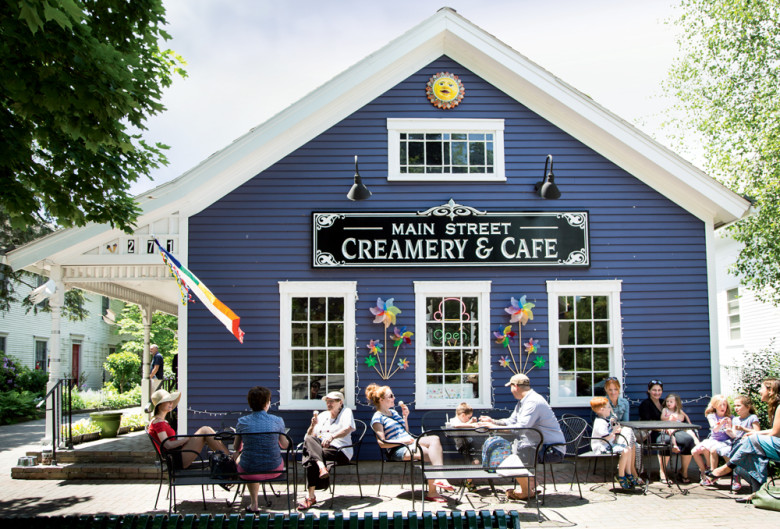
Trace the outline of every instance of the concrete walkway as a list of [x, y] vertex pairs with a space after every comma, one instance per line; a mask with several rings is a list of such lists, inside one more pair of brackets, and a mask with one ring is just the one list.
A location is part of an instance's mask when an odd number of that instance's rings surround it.
[[[555, 527], [602, 528], [606, 526], [625, 528], [745, 528], [760, 524], [766, 527], [777, 526], [780, 514], [736, 503], [723, 481], [723, 488], [717, 489], [687, 484], [688, 495], [660, 484], [652, 484], [647, 495], [613, 491], [611, 485], [597, 482], [582, 483], [583, 500], [566, 485], [559, 486], [556, 494], [548, 484], [547, 504], [541, 507], [542, 523], [537, 523], [535, 506], [521, 502], [507, 502], [503, 493], [496, 499], [485, 486], [476, 494], [467, 494], [459, 504], [452, 494], [447, 504], [425, 504], [429, 510], [517, 510], [525, 527]], [[144, 514], [167, 513], [166, 489], [164, 485], [157, 510], [154, 505], [158, 481], [140, 481], [70, 480], [66, 481], [14, 480], [10, 479], [10, 469], [25, 452], [39, 450], [44, 430], [43, 420], [0, 427], [0, 461], [6, 469], [0, 476], [0, 517], [89, 514]], [[399, 473], [385, 477], [380, 496], [376, 495], [379, 473], [378, 463], [366, 462], [361, 467], [364, 498], [360, 498], [359, 490], [351, 472], [347, 476], [340, 473], [335, 501], [332, 506], [327, 496], [318, 491], [319, 503], [309, 511], [316, 515], [335, 511], [408, 512], [412, 510], [412, 495], [408, 483], [401, 486]], [[200, 487], [178, 487], [177, 492], [178, 511], [182, 513], [243, 513], [248, 501], [246, 493], [232, 509], [227, 503], [234, 495], [217, 488], [214, 498], [208, 490], [206, 510], [203, 510]], [[112, 439], [77, 446], [77, 450], [135, 450], [149, 443], [144, 432], [137, 432]], [[286, 495], [273, 499], [268, 511], [287, 512]], [[393, 465], [398, 472], [402, 465]], [[299, 499], [303, 490], [299, 486]]]

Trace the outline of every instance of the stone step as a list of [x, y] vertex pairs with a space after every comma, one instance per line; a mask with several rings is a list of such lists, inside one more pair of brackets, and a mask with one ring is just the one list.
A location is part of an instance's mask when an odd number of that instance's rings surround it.
[[[147, 464], [153, 465], [157, 460], [157, 455], [150, 451], [87, 451], [65, 450], [58, 450], [56, 454], [57, 462], [61, 464], [66, 463], [130, 463], [142, 465]], [[41, 451], [28, 451], [25, 455], [36, 457], [39, 465], [41, 461]]]
[[144, 480], [159, 480], [160, 472], [159, 467], [153, 463], [123, 462], [110, 461], [85, 463], [83, 462], [65, 463], [60, 460], [58, 465], [18, 466], [11, 467], [11, 479], [40, 480], [68, 480], [75, 479], [98, 480], [123, 480], [127, 481]]

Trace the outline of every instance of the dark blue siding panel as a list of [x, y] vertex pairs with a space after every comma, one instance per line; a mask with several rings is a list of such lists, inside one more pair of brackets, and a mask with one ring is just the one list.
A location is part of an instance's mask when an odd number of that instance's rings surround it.
[[[378, 377], [362, 363], [364, 344], [377, 333], [368, 310], [377, 297], [394, 297], [402, 311], [402, 323], [413, 326], [413, 280], [492, 280], [491, 313], [493, 331], [507, 322], [503, 310], [511, 296], [525, 295], [536, 304], [535, 319], [523, 329], [523, 336], [540, 339], [543, 355], [548, 355], [546, 279], [621, 279], [624, 354], [628, 396], [637, 401], [645, 396], [646, 381], [661, 376], [668, 391], [680, 392], [684, 400], [695, 400], [710, 391], [710, 354], [704, 224], [620, 168], [448, 58], [440, 58], [189, 220], [189, 265], [218, 297], [241, 316], [246, 342], [241, 346], [200, 304], [189, 306], [189, 399], [191, 426], [218, 422], [218, 417], [203, 413], [246, 409], [246, 389], [259, 383], [274, 390], [274, 402], [279, 401], [278, 280], [354, 280], [358, 282], [357, 344], [358, 352], [358, 418], [371, 416], [362, 391]], [[311, 268], [311, 211], [421, 211], [450, 200], [489, 211], [536, 210], [588, 210], [591, 217], [592, 266], [588, 269], [506, 268], [315, 269]], [[505, 120], [506, 182], [411, 183], [387, 181], [387, 145], [386, 118], [390, 117], [501, 118]], [[461, 106], [449, 111], [436, 110], [425, 98], [424, 87], [431, 74], [446, 70], [460, 75], [467, 92]], [[533, 185], [542, 178], [545, 156], [555, 156], [556, 181], [564, 194], [558, 201], [543, 201], [533, 194]], [[354, 155], [359, 155], [362, 178], [375, 195], [368, 201], [353, 203], [344, 198], [352, 181]], [[510, 373], [496, 364], [503, 351], [492, 348], [495, 406], [510, 407], [515, 403], [502, 384]], [[396, 395], [407, 402], [413, 402], [413, 369], [396, 374], [390, 382]], [[537, 369], [531, 374], [536, 388], [547, 394], [549, 372]], [[285, 414], [292, 426], [306, 427], [309, 413]], [[702, 399], [687, 409], [698, 419], [706, 402]]]

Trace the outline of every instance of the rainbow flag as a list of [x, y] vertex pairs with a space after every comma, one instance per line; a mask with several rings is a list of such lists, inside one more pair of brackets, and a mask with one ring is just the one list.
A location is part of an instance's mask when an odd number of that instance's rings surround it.
[[[155, 238], [154, 240], [159, 250], [164, 262], [169, 268], [182, 289], [195, 294], [196, 296], [221, 323], [243, 344], [244, 333], [239, 327], [240, 319], [234, 312], [220, 301], [192, 272], [182, 265], [172, 254], [165, 250]], [[187, 296], [183, 296], [183, 303], [186, 304]]]

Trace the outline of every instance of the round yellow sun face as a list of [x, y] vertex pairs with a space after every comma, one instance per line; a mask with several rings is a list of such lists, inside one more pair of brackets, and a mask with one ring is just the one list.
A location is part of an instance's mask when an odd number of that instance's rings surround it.
[[456, 81], [450, 77], [441, 77], [435, 81], [433, 87], [434, 93], [438, 99], [447, 102], [454, 100], [457, 96], [459, 92], [459, 88]]
[[462, 83], [457, 76], [446, 72], [439, 72], [431, 77], [426, 86], [427, 97], [432, 104], [438, 108], [444, 109], [448, 109], [456, 107], [464, 97], [464, 88]]

